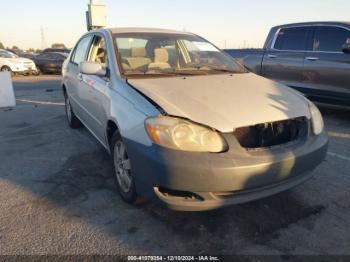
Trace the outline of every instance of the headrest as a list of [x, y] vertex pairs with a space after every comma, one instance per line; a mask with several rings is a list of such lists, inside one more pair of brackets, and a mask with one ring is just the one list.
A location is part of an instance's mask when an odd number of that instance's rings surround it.
[[105, 49], [103, 48], [98, 48], [97, 55], [97, 57], [101, 57], [105, 55]]
[[134, 57], [146, 57], [146, 49], [144, 47], [141, 47], [137, 48], [132, 48], [131, 51], [131, 56]]
[[155, 58], [154, 59], [156, 63], [167, 63], [169, 60], [169, 54], [167, 50], [163, 48], [159, 48], [154, 50], [155, 54]]

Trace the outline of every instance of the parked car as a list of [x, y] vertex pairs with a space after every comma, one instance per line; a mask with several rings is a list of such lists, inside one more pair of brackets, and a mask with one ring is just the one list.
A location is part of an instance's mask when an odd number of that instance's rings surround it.
[[18, 55], [18, 56], [23, 58], [27, 58], [33, 61], [35, 57], [35, 56], [39, 55], [35, 53], [31, 53], [23, 52]]
[[42, 53], [50, 53], [54, 52], [59, 53], [64, 53], [69, 54], [71, 50], [69, 49], [53, 48], [46, 48], [48, 49], [44, 49]]
[[49, 53], [43, 53], [39, 55], [34, 58], [34, 61], [41, 73], [47, 74], [45, 73], [56, 74], [61, 74], [62, 69], [62, 65], [65, 60], [69, 56], [65, 53], [53, 53], [55, 52]]
[[303, 93], [316, 102], [346, 106], [350, 107], [350, 23], [328, 22], [314, 22], [312, 23], [302, 23], [283, 25], [272, 28], [264, 45], [264, 49], [250, 50], [245, 49], [241, 50], [226, 50], [230, 55], [243, 63], [250, 71], [271, 79], [278, 81]]
[[22, 50], [18, 49], [10, 49], [9, 48], [5, 49], [5, 50], [14, 54], [18, 56], [21, 52], [24, 52]]
[[19, 57], [15, 54], [6, 50], [0, 49], [0, 71], [5, 72], [11, 72], [11, 74], [37, 74], [37, 69], [33, 61], [29, 59]]
[[139, 195], [176, 210], [207, 210], [258, 199], [289, 189], [309, 179], [312, 175], [311, 171], [323, 161], [327, 152], [328, 139], [323, 127], [322, 117], [316, 106], [294, 90], [272, 81], [250, 73], [225, 53], [204, 39], [193, 34], [175, 31], [155, 29], [120, 28], [91, 31], [82, 37], [63, 66], [63, 87], [68, 123], [73, 129], [84, 125], [98, 140], [112, 156], [115, 170], [114, 174], [119, 193], [126, 202], [134, 203]]

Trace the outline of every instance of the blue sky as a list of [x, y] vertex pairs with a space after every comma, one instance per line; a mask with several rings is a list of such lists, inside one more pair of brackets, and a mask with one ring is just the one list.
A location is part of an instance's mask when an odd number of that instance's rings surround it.
[[[100, 2], [106, 4], [108, 9], [108, 22], [109, 26], [117, 27], [128, 26], [165, 28], [190, 31], [198, 34], [213, 42], [220, 47], [230, 47], [234, 48], [247, 47], [261, 47], [270, 28], [275, 25], [292, 22], [325, 20], [350, 21], [350, 0], [296, 0], [292, 1], [282, 0], [153, 0], [100, 0]], [[87, 0], [14, 0], [8, 1], [2, 0], [0, 6], [0, 40], [6, 47], [15, 45], [25, 49], [30, 47], [41, 48], [42, 44], [40, 30], [42, 26], [45, 32], [46, 44], [50, 45], [55, 42], [62, 42], [71, 47], [85, 31], [85, 12], [88, 2]]]

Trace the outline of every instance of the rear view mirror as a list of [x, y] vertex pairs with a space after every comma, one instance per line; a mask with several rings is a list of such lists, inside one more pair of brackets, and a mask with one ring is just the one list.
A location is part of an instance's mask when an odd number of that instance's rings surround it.
[[94, 62], [82, 62], [79, 67], [80, 73], [88, 75], [94, 75], [103, 77], [107, 75], [107, 70], [101, 66], [101, 64]]
[[345, 44], [344, 44], [342, 49], [344, 53], [350, 53], [350, 38], [348, 38]]

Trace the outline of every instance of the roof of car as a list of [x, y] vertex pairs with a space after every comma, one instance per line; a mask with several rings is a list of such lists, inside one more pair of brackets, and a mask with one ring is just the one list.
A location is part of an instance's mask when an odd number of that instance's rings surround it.
[[68, 57], [69, 54], [64, 52], [49, 52], [47, 53], [57, 54], [67, 57]]
[[177, 34], [182, 34], [193, 35], [192, 33], [181, 31], [165, 29], [151, 28], [144, 28], [130, 27], [127, 27], [123, 28], [107, 28], [107, 30], [111, 31], [112, 34], [127, 33], [158, 33]]
[[39, 55], [46, 54], [56, 54], [61, 55], [66, 57], [70, 54], [67, 53], [61, 52], [44, 52]]
[[296, 26], [306, 26], [323, 25], [329, 25], [346, 26], [350, 26], [350, 22], [348, 21], [314, 21], [312, 22], [307, 22], [295, 23], [285, 24], [277, 26], [276, 27]]

